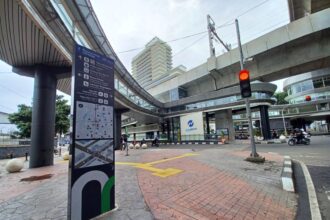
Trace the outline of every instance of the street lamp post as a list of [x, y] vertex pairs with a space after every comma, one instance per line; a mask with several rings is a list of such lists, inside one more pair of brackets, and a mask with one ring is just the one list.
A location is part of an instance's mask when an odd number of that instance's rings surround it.
[[285, 108], [287, 107], [283, 107], [281, 112], [282, 116], [283, 124], [284, 128], [284, 132], [285, 136], [287, 136], [287, 132], [285, 120], [284, 116], [284, 112], [283, 114]]

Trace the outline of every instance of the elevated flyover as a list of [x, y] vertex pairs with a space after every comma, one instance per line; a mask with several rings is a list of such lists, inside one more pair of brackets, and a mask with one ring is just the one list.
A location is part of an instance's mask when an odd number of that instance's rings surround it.
[[[132, 115], [139, 117], [143, 116], [143, 120], [158, 123], [163, 104], [154, 98], [138, 85], [125, 68], [114, 52], [98, 22], [89, 1], [80, 0], [75, 1], [11, 0], [0, 0], [0, 59], [4, 61], [13, 67], [13, 72], [35, 78], [33, 103], [32, 132], [31, 136], [32, 146], [30, 167], [35, 167], [53, 164], [53, 138], [55, 131], [55, 108], [56, 88], [70, 95], [71, 87], [71, 74], [72, 56], [75, 42], [113, 58], [115, 62], [115, 85], [116, 89], [115, 96], [115, 126], [120, 127], [122, 113], [129, 110]], [[120, 130], [116, 129], [119, 133], [114, 136], [119, 144]]]
[[290, 21], [293, 21], [299, 19], [308, 15], [325, 9], [330, 7], [330, 1], [328, 0], [287, 0], [288, 2], [289, 13], [290, 17]]
[[[330, 66], [330, 10], [329, 8], [297, 20], [264, 35], [243, 45], [242, 45], [244, 57], [249, 58], [244, 67], [250, 70], [250, 76], [251, 80], [259, 80], [264, 82], [268, 82], [284, 78], [306, 72]], [[217, 57], [210, 57], [207, 62], [196, 67], [176, 77], [165, 82], [160, 86], [155, 86], [148, 91], [152, 94], [160, 94], [169, 90], [179, 87], [185, 88], [189, 96], [232, 86], [238, 84], [237, 75], [240, 69], [239, 60], [239, 50], [236, 48]]]

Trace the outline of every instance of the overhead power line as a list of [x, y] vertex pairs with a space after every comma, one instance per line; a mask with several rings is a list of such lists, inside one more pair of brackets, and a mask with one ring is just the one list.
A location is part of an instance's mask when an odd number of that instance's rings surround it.
[[16, 110], [10, 107], [5, 106], [0, 104], [0, 107], [3, 107], [4, 108], [15, 112]]
[[196, 41], [193, 42], [189, 45], [179, 51], [172, 56], [173, 57], [174, 57], [179, 54], [185, 50], [189, 48], [201, 40], [208, 35], [206, 34], [204, 35], [196, 40]]
[[256, 5], [255, 6], [248, 9], [237, 16], [236, 18], [238, 18], [242, 16], [255, 9], [269, 1], [270, 0], [266, 0]]
[[25, 99], [29, 100], [31, 99], [19, 93], [14, 90], [7, 87], [1, 84], [0, 83], [0, 87], [1, 87], [7, 90], [8, 91], [9, 91], [14, 94], [15, 94], [20, 97]]
[[[208, 31], [202, 31], [204, 32], [200, 32], [193, 34], [189, 35], [178, 38], [163, 42], [162, 44], [169, 43], [185, 39], [195, 36], [200, 35], [207, 32]], [[131, 52], [136, 50], [140, 50], [145, 48], [145, 46], [141, 47], [139, 47], [131, 49], [124, 51], [119, 52], [117, 53], [122, 53]]]
[[[189, 35], [188, 35], [178, 38], [177, 38], [163, 42], [162, 44], [169, 43], [185, 39], [199, 35], [209, 32], [207, 31], [204, 31]], [[236, 16], [236, 18], [240, 17], [257, 8], [269, 1], [271, 0], [266, 0], [250, 8]], [[215, 29], [223, 28], [224, 27], [234, 24], [235, 17], [216, 27]], [[137, 50], [141, 50], [145, 48], [145, 46], [141, 46], [141, 47], [134, 48], [123, 51], [118, 52], [118, 54], [132, 52]]]

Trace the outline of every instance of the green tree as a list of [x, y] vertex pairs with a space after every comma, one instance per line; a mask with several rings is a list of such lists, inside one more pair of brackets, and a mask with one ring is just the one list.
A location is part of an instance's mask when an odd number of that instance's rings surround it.
[[61, 134], [65, 133], [69, 130], [70, 124], [69, 116], [70, 112], [70, 107], [67, 103], [68, 101], [62, 98], [64, 97], [60, 95], [57, 95], [56, 100], [56, 109], [55, 128], [55, 132]]
[[32, 109], [31, 107], [24, 104], [20, 104], [19, 106], [18, 104], [18, 112], [14, 113], [9, 115], [9, 118], [8, 118], [11, 123], [16, 125], [19, 131], [19, 135], [24, 138], [26, 138], [30, 137], [31, 133], [32, 113]]
[[[27, 137], [27, 138], [31, 136], [32, 113], [32, 107], [22, 104], [18, 106], [18, 112], [9, 115], [9, 121], [17, 126], [19, 133], [21, 137]], [[67, 100], [64, 100], [62, 96], [57, 95], [56, 100], [56, 105], [55, 128], [55, 133], [57, 133], [62, 134], [67, 132], [70, 126], [69, 113], [70, 115], [70, 107], [67, 103]]]
[[289, 103], [285, 100], [286, 99], [284, 98], [288, 96], [287, 92], [283, 91], [284, 92], [276, 92], [274, 95], [274, 96], [277, 100], [277, 103], [275, 104], [279, 105], [283, 104], [287, 104]]

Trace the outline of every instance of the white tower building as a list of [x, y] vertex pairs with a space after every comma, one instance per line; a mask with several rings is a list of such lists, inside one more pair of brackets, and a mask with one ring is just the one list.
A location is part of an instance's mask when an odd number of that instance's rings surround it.
[[158, 38], [159, 37], [154, 37], [150, 42], [146, 44], [145, 49], [135, 56], [132, 61], [132, 75], [142, 87], [144, 87], [150, 84], [154, 81], [166, 75], [172, 68], [172, 50], [170, 46], [163, 41]]

